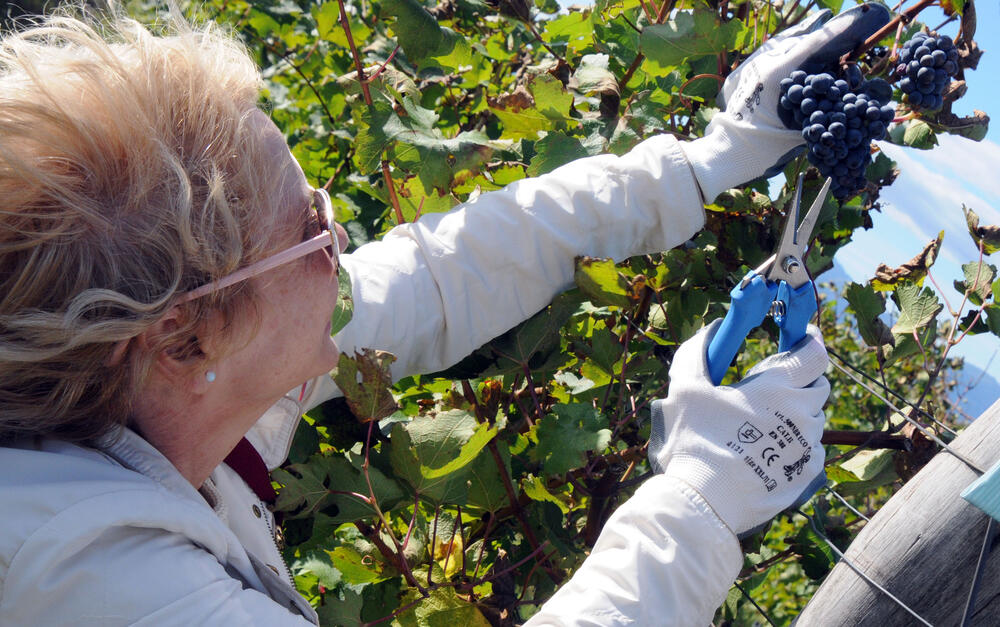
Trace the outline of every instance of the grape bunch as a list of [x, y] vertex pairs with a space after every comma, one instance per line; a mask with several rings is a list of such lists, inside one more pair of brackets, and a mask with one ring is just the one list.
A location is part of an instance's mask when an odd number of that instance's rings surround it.
[[934, 36], [921, 32], [905, 43], [900, 51], [896, 74], [900, 79], [898, 86], [905, 95], [907, 101], [913, 109], [937, 110], [943, 105], [943, 92], [951, 80], [958, 72], [958, 52], [951, 39], [946, 36]]
[[810, 74], [800, 70], [794, 72], [780, 83], [781, 94], [779, 115], [788, 128], [801, 131], [807, 145], [807, 158], [819, 171], [822, 176], [832, 178], [831, 193], [841, 201], [866, 186], [865, 170], [870, 162], [870, 142], [884, 138], [887, 126], [895, 115], [895, 109], [887, 104], [891, 97], [891, 89], [886, 82], [880, 79], [865, 81], [856, 66], [849, 66], [843, 78], [838, 79], [829, 73]]

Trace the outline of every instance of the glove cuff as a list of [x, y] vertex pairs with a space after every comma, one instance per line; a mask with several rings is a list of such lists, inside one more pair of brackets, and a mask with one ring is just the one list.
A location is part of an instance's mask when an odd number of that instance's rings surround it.
[[760, 508], [748, 508], [741, 505], [747, 501], [747, 489], [734, 480], [732, 473], [726, 473], [702, 458], [681, 454], [675, 454], [670, 457], [663, 475], [688, 485], [702, 496], [723, 523], [737, 536], [769, 520], [771, 516], [761, 515]]
[[804, 143], [799, 133], [782, 129], [744, 127], [725, 113], [718, 113], [713, 119], [706, 136], [682, 145], [706, 203], [711, 203], [721, 192], [763, 176], [770, 165], [778, 162], [791, 151]]

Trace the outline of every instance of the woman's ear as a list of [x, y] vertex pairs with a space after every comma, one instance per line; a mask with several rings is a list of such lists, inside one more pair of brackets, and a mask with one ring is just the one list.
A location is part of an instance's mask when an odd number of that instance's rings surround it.
[[[163, 378], [173, 385], [183, 386], [195, 393], [199, 393], [206, 383], [205, 372], [209, 370], [212, 359], [208, 344], [199, 338], [199, 331], [206, 330], [208, 325], [198, 324], [196, 330], [189, 325], [184, 311], [179, 307], [173, 307], [159, 320], [134, 339], [138, 350], [152, 355], [151, 369], [156, 376]], [[182, 330], [186, 327], [191, 329], [187, 334]]]

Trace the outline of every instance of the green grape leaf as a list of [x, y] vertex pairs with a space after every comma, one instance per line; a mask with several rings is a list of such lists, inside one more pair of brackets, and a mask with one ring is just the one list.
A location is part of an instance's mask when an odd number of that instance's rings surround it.
[[963, 205], [963, 211], [964, 211], [969, 232], [977, 246], [982, 246], [985, 254], [992, 254], [1000, 250], [1000, 225], [994, 225], [980, 226], [979, 221], [979, 216], [970, 208]]
[[[440, 503], [464, 504], [468, 495], [468, 465], [485, 443], [482, 432], [484, 425], [480, 425], [472, 414], [461, 410], [452, 410], [433, 416], [418, 416], [409, 422], [393, 424], [389, 457], [394, 472], [409, 483], [417, 493]], [[444, 468], [451, 470], [446, 475], [436, 471]], [[470, 441], [475, 443], [467, 448]]]
[[325, 597], [325, 602], [316, 609], [319, 616], [321, 625], [333, 625], [347, 627], [361, 627], [365, 622], [360, 618], [363, 607], [363, 595], [348, 586], [338, 586]]
[[746, 26], [738, 19], [729, 20], [720, 25], [714, 12], [703, 10], [695, 10], [694, 12], [682, 11], [677, 13], [675, 18], [662, 24], [647, 25], [641, 33], [640, 40], [643, 53], [651, 59], [664, 66], [675, 66], [695, 58], [736, 49], [746, 32]]
[[[375, 511], [371, 505], [352, 493], [369, 498], [368, 482], [361, 467], [363, 461], [355, 457], [315, 454], [304, 464], [295, 464], [272, 471], [272, 478], [283, 486], [279, 492], [276, 509], [287, 513], [289, 518], [300, 518], [315, 515], [322, 512], [332, 524], [355, 521], [374, 515]], [[403, 492], [395, 481], [387, 477], [373, 465], [367, 471], [379, 505], [383, 511], [388, 511], [402, 500]]]
[[885, 365], [891, 365], [910, 356], [927, 351], [937, 338], [937, 319], [933, 318], [926, 326], [918, 330], [915, 338], [913, 333], [901, 334], [894, 334], [894, 345], [885, 355]]
[[917, 119], [915, 120], [910, 120], [905, 126], [902, 138], [903, 144], [912, 147], [920, 149], [930, 149], [937, 145], [938, 141], [934, 132], [930, 125], [922, 120]]
[[971, 335], [976, 335], [981, 333], [990, 332], [991, 330], [987, 323], [988, 312], [985, 307], [983, 310], [971, 310], [966, 313], [959, 323], [959, 329], [964, 333]]
[[342, 353], [339, 358], [337, 368], [330, 374], [334, 381], [342, 392], [352, 412], [359, 421], [364, 422], [383, 419], [395, 412], [398, 408], [390, 390], [392, 383], [390, 364], [396, 360], [395, 356], [385, 351], [376, 351], [365, 347], [361, 353], [355, 352], [354, 358]]
[[341, 572], [331, 563], [329, 556], [319, 551], [311, 551], [301, 558], [294, 561], [290, 567], [296, 579], [310, 576], [319, 584], [329, 589], [335, 588], [342, 578]]
[[992, 295], [992, 286], [997, 270], [995, 266], [980, 261], [963, 264], [962, 268], [965, 280], [954, 284], [958, 292], [967, 293], [971, 302], [978, 307]]
[[1000, 304], [991, 304], [984, 307], [984, 312], [986, 319], [986, 323], [991, 333], [1000, 337]]
[[833, 566], [837, 559], [829, 545], [813, 530], [811, 525], [806, 524], [799, 531], [790, 547], [799, 557], [798, 561], [808, 578], [815, 580], [822, 579]]
[[956, 14], [961, 15], [965, 6], [966, 0], [941, 0], [941, 8], [945, 14], [950, 16]]
[[532, 177], [544, 174], [580, 158], [599, 154], [603, 151], [606, 141], [601, 135], [595, 133], [585, 138], [570, 136], [560, 132], [549, 132], [540, 140], [535, 143], [536, 154], [526, 171], [527, 175]]
[[600, 259], [588, 257], [577, 257], [574, 278], [577, 285], [581, 290], [595, 305], [602, 306], [613, 305], [626, 308], [630, 303], [629, 297], [628, 282], [615, 265], [614, 261], [610, 259]]
[[890, 291], [895, 286], [905, 282], [909, 282], [920, 285], [925, 277], [929, 269], [934, 263], [943, 240], [944, 231], [941, 231], [936, 239], [931, 241], [921, 252], [912, 259], [896, 268], [892, 268], [885, 264], [880, 264], [876, 270], [875, 278], [871, 279], [871, 286], [880, 291]]
[[[391, 615], [399, 606], [399, 600], [403, 593], [404, 585], [401, 577], [398, 577], [363, 586], [362, 594], [364, 604], [361, 614], [361, 619], [366, 624], [380, 623], [386, 617]], [[334, 623], [320, 623], [326, 625], [331, 625]]]
[[565, 47], [568, 53], [575, 54], [585, 49], [593, 44], [594, 38], [593, 25], [584, 12], [572, 12], [544, 22], [544, 28], [541, 32], [543, 41], [553, 44], [560, 44]]
[[[484, 454], [479, 456], [468, 466], [467, 473], [469, 480], [468, 507], [495, 513], [509, 504], [507, 492], [493, 456]], [[505, 443], [498, 441], [498, 448], [507, 476], [511, 476], [510, 453]]]
[[[498, 433], [498, 426], [489, 427], [485, 422], [477, 425], [473, 434], [462, 446], [457, 456], [440, 466], [435, 467], [421, 465], [420, 469], [422, 476], [426, 479], [435, 479], [452, 473], [468, 465], [480, 452]], [[439, 460], [431, 460], [431, 464]]]
[[900, 314], [891, 331], [896, 335], [907, 335], [924, 328], [934, 319], [943, 307], [934, 291], [929, 288], [922, 288], [918, 285], [912, 284], [906, 284], [898, 287], [894, 293], [894, 297], [900, 309]]
[[435, 18], [416, 0], [384, 0], [382, 4], [382, 15], [395, 17], [393, 31], [397, 40], [410, 61], [418, 64], [426, 58], [449, 54], [461, 38], [451, 29], [441, 26]]
[[596, 409], [584, 404], [557, 404], [552, 407], [552, 412], [539, 421], [534, 428], [538, 444], [531, 452], [533, 458], [543, 464], [543, 469], [546, 475], [557, 475], [581, 466], [586, 460], [585, 453], [589, 451], [600, 453], [608, 446], [612, 433], [607, 427], [607, 419]]
[[340, 267], [338, 277], [338, 294], [337, 303], [331, 318], [331, 336], [335, 336], [350, 321], [353, 316], [354, 304], [352, 290], [351, 278], [349, 273], [346, 268]]
[[851, 283], [845, 293], [845, 297], [849, 304], [850, 309], [855, 313], [858, 324], [858, 329], [867, 346], [876, 347], [893, 342], [893, 336], [887, 325], [879, 318], [885, 310], [885, 298], [879, 294], [869, 285], [862, 285], [855, 283]]

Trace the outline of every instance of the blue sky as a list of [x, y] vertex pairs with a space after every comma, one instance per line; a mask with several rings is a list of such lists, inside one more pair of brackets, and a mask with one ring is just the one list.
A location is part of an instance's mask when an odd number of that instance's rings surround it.
[[[897, 161], [901, 174], [894, 184], [883, 191], [883, 213], [873, 215], [874, 229], [857, 233], [853, 242], [838, 254], [837, 260], [852, 278], [861, 282], [871, 277], [880, 261], [895, 266], [909, 260], [941, 230], [945, 231], [944, 245], [932, 274], [953, 307], [960, 305], [961, 295], [951, 287], [954, 280], [962, 278], [961, 264], [976, 260], [979, 253], [967, 234], [961, 208], [963, 203], [978, 212], [982, 224], [1000, 224], [1000, 127], [1000, 44], [1000, 3], [992, 0], [977, 3], [978, 24], [975, 40], [985, 52], [976, 71], [966, 73], [968, 93], [955, 107], [955, 113], [968, 116], [975, 107], [993, 115], [993, 126], [982, 143], [942, 134], [939, 146], [929, 152], [883, 144], [886, 154]], [[953, 350], [996, 378], [1000, 378], [1000, 338], [985, 334], [966, 338]], [[921, 14], [920, 19], [934, 28], [944, 20], [940, 13], [934, 18], [929, 10]], [[943, 33], [954, 36], [959, 28], [956, 22], [941, 29]], [[986, 260], [1000, 266], [1000, 252]]]

